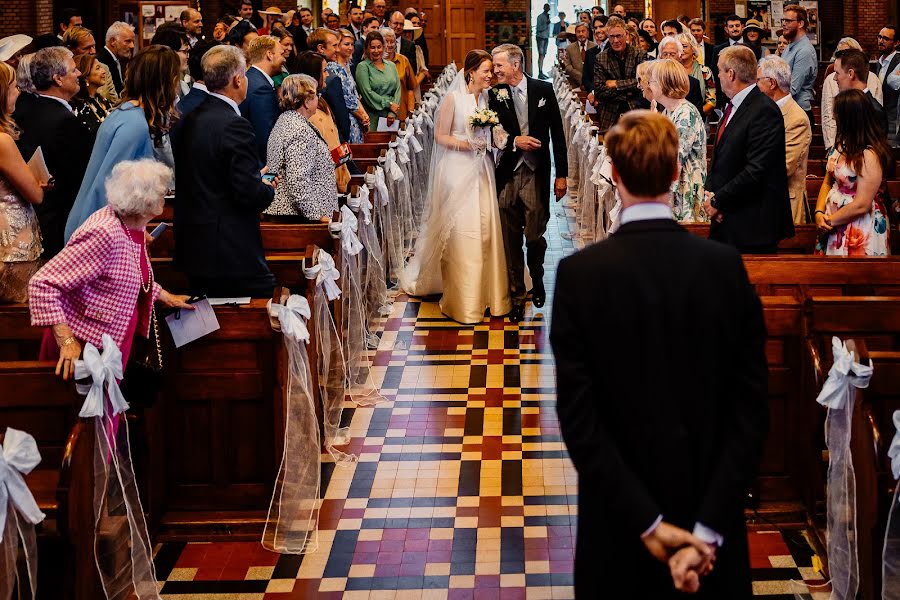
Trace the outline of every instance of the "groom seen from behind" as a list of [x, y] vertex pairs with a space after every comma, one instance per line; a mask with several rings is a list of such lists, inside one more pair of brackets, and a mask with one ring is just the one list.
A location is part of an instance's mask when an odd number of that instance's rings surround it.
[[[677, 131], [665, 116], [645, 110], [624, 114], [603, 140], [612, 164], [612, 177], [623, 203], [620, 228], [608, 238], [559, 262], [550, 336], [556, 362], [560, 431], [578, 474], [578, 526], [575, 562], [575, 592], [577, 598], [595, 598], [601, 589], [605, 598], [649, 598], [660, 600], [683, 598], [681, 591], [698, 592], [698, 598], [735, 600], [753, 597], [743, 501], [760, 463], [768, 425], [766, 335], [761, 305], [735, 248], [693, 236], [672, 219], [670, 186], [679, 177]], [[694, 357], [702, 363], [702, 377], [690, 377], [680, 357]]]
[[493, 49], [494, 72], [499, 82], [490, 92], [490, 108], [496, 112], [505, 131], [509, 134], [506, 146], [502, 149], [496, 171], [496, 181], [512, 302], [511, 321], [518, 322], [523, 319], [527, 293], [524, 278], [523, 233], [527, 250], [527, 263], [533, 283], [532, 302], [536, 308], [543, 307], [546, 297], [543, 281], [543, 264], [547, 246], [544, 236], [549, 216], [551, 166], [550, 145], [552, 141], [555, 176], [554, 190], [557, 201], [566, 193], [567, 155], [560, 110], [551, 84], [523, 74], [523, 53], [517, 45], [503, 44]]

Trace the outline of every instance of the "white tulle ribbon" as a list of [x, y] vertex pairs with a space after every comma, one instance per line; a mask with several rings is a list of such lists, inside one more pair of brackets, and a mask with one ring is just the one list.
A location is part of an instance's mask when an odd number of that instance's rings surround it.
[[371, 213], [373, 206], [370, 200], [370, 193], [368, 187], [369, 180], [367, 176], [366, 181], [366, 185], [360, 187], [357, 196], [351, 196], [348, 200], [348, 205], [354, 212], [363, 214], [363, 223], [367, 225], [371, 224]]
[[41, 459], [35, 439], [30, 434], [11, 428], [7, 428], [0, 455], [0, 542], [3, 541], [8, 508], [10, 504], [28, 523], [35, 524], [39, 523], [45, 518], [45, 514], [41, 512], [23, 477], [29, 473], [40, 463]]
[[310, 339], [310, 334], [307, 326], [307, 322], [311, 316], [310, 307], [306, 297], [294, 294], [290, 296], [285, 304], [273, 304], [270, 298], [267, 307], [269, 314], [278, 320], [283, 335], [296, 341], [308, 343]]
[[398, 182], [403, 180], [404, 176], [401, 167], [397, 164], [396, 153], [396, 147], [391, 150], [389, 150], [386, 156], [385, 167], [386, 173], [392, 182]]
[[79, 392], [87, 397], [78, 415], [83, 418], [104, 416], [106, 411], [105, 404], [105, 398], [107, 393], [112, 411], [112, 417], [126, 411], [130, 407], [122, 394], [118, 382], [123, 376], [122, 353], [108, 334], [103, 334], [102, 338], [103, 346], [102, 354], [92, 343], [86, 343], [83, 353], [83, 359], [75, 361], [75, 379], [91, 378], [92, 382], [89, 386], [80, 385], [76, 386]]
[[410, 135], [408, 139], [413, 151], [417, 154], [422, 152], [424, 148], [420, 142], [417, 138], [417, 136], [422, 135], [421, 126], [421, 119], [417, 117], [418, 124], [414, 124], [415, 131], [415, 135]]
[[351, 255], [357, 255], [363, 249], [363, 245], [359, 239], [358, 234], [358, 220], [352, 209], [345, 205], [341, 207], [340, 237], [343, 250]]
[[[900, 600], [900, 484], [896, 484], [895, 493], [888, 514], [885, 531], [885, 536], [883, 548], [882, 581], [882, 600]], [[895, 433], [888, 450], [888, 455], [891, 461], [892, 474], [895, 480], [900, 480], [900, 409], [893, 412], [893, 423], [895, 427]]]
[[397, 155], [401, 164], [407, 164], [410, 162], [408, 136], [408, 130], [405, 130], [399, 139], [397, 145]]
[[320, 249], [318, 253], [318, 264], [304, 268], [304, 274], [307, 279], [315, 280], [317, 286], [322, 286], [325, 292], [326, 296], [330, 301], [334, 300], [340, 296], [341, 290], [336, 281], [340, 278], [340, 274], [337, 269], [333, 258], [326, 252]]
[[893, 412], [893, 422], [896, 431], [888, 450], [888, 455], [891, 462], [891, 466], [892, 474], [895, 480], [900, 480], [900, 409]]
[[386, 206], [389, 202], [389, 193], [387, 187], [385, 170], [382, 168], [377, 168], [375, 171], [375, 185], [381, 199], [381, 205]]
[[848, 350], [845, 343], [836, 336], [832, 338], [833, 363], [823, 387], [816, 400], [820, 404], [830, 409], [842, 409], [846, 406], [851, 386], [857, 388], [867, 388], [874, 369], [869, 365], [862, 365], [854, 360], [854, 354]]

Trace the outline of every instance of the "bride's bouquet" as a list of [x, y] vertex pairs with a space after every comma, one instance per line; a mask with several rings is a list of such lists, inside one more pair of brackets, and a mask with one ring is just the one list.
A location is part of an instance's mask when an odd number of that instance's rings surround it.
[[500, 122], [496, 112], [488, 108], [480, 108], [473, 112], [469, 118], [469, 124], [473, 128], [474, 134], [477, 140], [484, 145], [485, 150], [491, 146], [492, 132], [493, 136], [494, 145], [499, 148], [505, 147], [505, 141], [498, 143], [498, 136], [504, 141], [506, 134]]

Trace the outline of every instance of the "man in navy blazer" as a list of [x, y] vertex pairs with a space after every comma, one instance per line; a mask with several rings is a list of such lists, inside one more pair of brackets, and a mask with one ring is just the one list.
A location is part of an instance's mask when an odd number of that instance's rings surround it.
[[270, 297], [275, 284], [275, 278], [266, 263], [259, 223], [259, 214], [269, 206], [274, 198], [273, 184], [262, 181], [253, 127], [239, 114], [238, 103], [245, 98], [247, 91], [246, 65], [242, 51], [235, 47], [222, 45], [208, 52], [203, 61], [205, 82], [209, 93], [203, 102], [186, 117], [174, 149], [177, 181], [174, 217], [176, 266], [188, 276], [191, 293], [228, 297], [237, 296]]
[[285, 60], [282, 46], [274, 36], [260, 36], [250, 42], [248, 53], [251, 65], [247, 72], [248, 85], [246, 98], [240, 105], [240, 114], [250, 121], [255, 133], [257, 152], [261, 167], [266, 164], [268, 138], [280, 113], [273, 77], [281, 72]]
[[[326, 78], [325, 87], [321, 91], [321, 97], [326, 103], [330, 109], [338, 131], [340, 143], [348, 143], [350, 134], [350, 113], [343, 95], [343, 85], [338, 75], [330, 75]], [[339, 39], [332, 30], [319, 28], [309, 35], [308, 44], [311, 50], [323, 55], [328, 62], [334, 62], [337, 56]]]
[[188, 70], [191, 78], [194, 82], [189, 92], [179, 100], [176, 106], [180, 117], [173, 126], [170, 136], [174, 145], [185, 117], [202, 103], [209, 94], [204, 82], [202, 66], [202, 57], [209, 50], [218, 44], [217, 43], [205, 40], [200, 40], [190, 49], [188, 60]]

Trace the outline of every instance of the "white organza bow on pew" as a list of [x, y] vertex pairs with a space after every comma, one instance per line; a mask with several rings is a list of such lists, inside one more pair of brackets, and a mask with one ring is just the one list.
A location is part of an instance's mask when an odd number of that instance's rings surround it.
[[[45, 519], [24, 479], [42, 460], [35, 439], [27, 433], [7, 427], [3, 442], [0, 446], [0, 599], [8, 600], [15, 591], [19, 600], [32, 600], [36, 597], [37, 583], [37, 550], [35, 526]], [[18, 575], [17, 560], [19, 554], [20, 540], [26, 567], [27, 581]]]
[[321, 466], [321, 445], [308, 356], [306, 346], [311, 337], [306, 324], [311, 315], [309, 304], [303, 296], [291, 295], [283, 305], [269, 302], [268, 313], [274, 319], [273, 327], [281, 331], [288, 360], [288, 374], [285, 393], [285, 425], [283, 453], [262, 538], [262, 544], [266, 549], [285, 554], [302, 554], [316, 551], [318, 544], [317, 530], [319, 511], [319, 497]]
[[328, 303], [342, 296], [337, 280], [341, 277], [332, 257], [322, 249], [317, 249], [317, 263], [304, 267], [304, 274], [307, 279], [316, 281], [312, 311], [318, 353], [316, 369], [319, 392], [322, 400], [325, 441], [325, 446], [337, 463], [354, 462], [356, 457], [338, 450], [335, 446], [346, 445], [349, 441], [349, 429], [341, 425], [346, 379], [346, 364], [339, 333]]
[[132, 598], [151, 600], [159, 598], [151, 547], [143, 510], [135, 480], [130, 451], [130, 441], [127, 423], [119, 416], [129, 407], [118, 385], [123, 369], [121, 352], [108, 334], [102, 337], [103, 353], [88, 342], [85, 346], [82, 359], [75, 362], [75, 378], [80, 379], [91, 377], [90, 387], [79, 386], [79, 392], [87, 396], [79, 414], [84, 417], [94, 419], [94, 484], [93, 505], [95, 520], [94, 534], [98, 537], [107, 536], [95, 543], [95, 558], [106, 599], [113, 600]]
[[[833, 364], [816, 402], [828, 408], [825, 426], [825, 439], [829, 457], [829, 463], [826, 487], [827, 517], [827, 548], [830, 579], [831, 600], [855, 600], [859, 582], [859, 573], [856, 524], [856, 499], [855, 478], [850, 445], [856, 388], [867, 388], [873, 372], [872, 366], [858, 363], [855, 356], [839, 338], [832, 337]], [[823, 589], [794, 582], [793, 587], [796, 597], [800, 598]]]
[[890, 460], [892, 477], [897, 481], [887, 522], [883, 551], [882, 584], [882, 600], [900, 600], [900, 410], [893, 412], [893, 423], [896, 430], [888, 450], [888, 456]]

